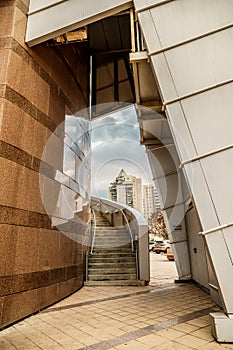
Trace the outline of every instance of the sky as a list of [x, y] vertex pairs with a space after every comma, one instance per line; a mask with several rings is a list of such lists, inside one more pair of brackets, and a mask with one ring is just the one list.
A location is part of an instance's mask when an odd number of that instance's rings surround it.
[[152, 176], [147, 157], [145, 147], [139, 144], [139, 127], [135, 110], [133, 105], [125, 109], [121, 110], [104, 117], [102, 117], [92, 121], [92, 180], [91, 189], [92, 195], [108, 198], [108, 189], [111, 182], [115, 180], [121, 169], [124, 169], [127, 174], [136, 176], [142, 178], [142, 184], [152, 184]]

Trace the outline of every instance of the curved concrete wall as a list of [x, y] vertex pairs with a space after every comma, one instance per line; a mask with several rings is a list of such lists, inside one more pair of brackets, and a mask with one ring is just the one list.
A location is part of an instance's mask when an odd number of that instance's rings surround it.
[[[85, 55], [85, 51], [80, 45], [80, 51], [74, 52], [71, 47], [65, 47], [62, 52], [58, 47], [52, 48], [42, 44], [31, 50], [24, 42], [26, 29], [28, 5], [29, 1], [0, 1], [0, 98], [1, 102], [0, 113], [0, 153], [0, 182], [0, 244], [1, 248], [0, 261], [0, 323], [2, 327], [41, 309], [75, 291], [82, 286], [84, 277], [83, 264], [85, 249], [82, 245], [51, 226], [51, 222], [46, 213], [41, 198], [39, 188], [39, 170], [42, 153], [48, 139], [58, 124], [64, 121], [65, 114], [70, 115], [88, 105], [88, 60]], [[87, 221], [89, 217], [88, 207], [86, 207], [86, 213], [82, 213], [82, 222], [76, 226], [76, 232], [83, 233], [87, 227]]]

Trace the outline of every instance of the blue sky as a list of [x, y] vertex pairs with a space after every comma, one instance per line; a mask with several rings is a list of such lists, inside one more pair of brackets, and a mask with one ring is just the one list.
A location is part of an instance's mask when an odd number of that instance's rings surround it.
[[139, 127], [135, 110], [133, 105], [127, 108], [98, 119], [92, 121], [92, 195], [108, 198], [108, 189], [109, 185], [116, 177], [122, 168], [130, 175], [134, 175], [141, 178], [143, 184], [152, 184], [152, 176], [146, 154], [145, 147], [140, 145], [139, 140]]

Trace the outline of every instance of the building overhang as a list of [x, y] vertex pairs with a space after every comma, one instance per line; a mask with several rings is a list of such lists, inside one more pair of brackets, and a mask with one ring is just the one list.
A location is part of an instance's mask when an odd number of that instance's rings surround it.
[[120, 12], [121, 11], [128, 9], [133, 6], [133, 2], [125, 0], [103, 0], [99, 1], [93, 0], [42, 0], [41, 1], [35, 0], [30, 0], [30, 3], [28, 15], [28, 19], [25, 42], [30, 46], [33, 46], [63, 34], [83, 27], [97, 21]]

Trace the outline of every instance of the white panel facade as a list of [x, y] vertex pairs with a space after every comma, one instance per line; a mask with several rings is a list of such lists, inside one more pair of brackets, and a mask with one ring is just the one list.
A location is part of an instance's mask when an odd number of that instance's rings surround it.
[[[158, 190], [161, 206], [167, 230], [174, 254], [179, 279], [183, 280], [190, 279], [191, 275], [189, 255], [188, 244], [186, 235], [185, 220], [184, 221], [185, 213], [185, 202], [190, 196], [181, 171], [179, 171], [179, 159], [176, 150], [173, 146], [169, 146], [147, 151], [148, 157], [151, 167], [155, 186]], [[158, 135], [160, 129], [157, 123], [158, 131], [154, 134]]]
[[[233, 192], [232, 180], [233, 176], [232, 149], [207, 156], [206, 152], [215, 152], [218, 148], [232, 145], [233, 119], [232, 85], [233, 75], [233, 2], [229, 0], [180, 0], [161, 3], [135, 0], [136, 9], [139, 10], [138, 16], [144, 35], [156, 78], [159, 83], [160, 92], [165, 105], [168, 119], [181, 162], [190, 160], [190, 163], [184, 166], [185, 175], [193, 194], [203, 230], [210, 229], [233, 222]], [[233, 278], [233, 267], [232, 263], [233, 249], [232, 227], [224, 231], [220, 229], [208, 234], [205, 238], [219, 286], [219, 290], [226, 313], [233, 314], [233, 308], [232, 289], [228, 282]], [[158, 6], [140, 12], [140, 9], [153, 3]], [[201, 156], [200, 160], [191, 161], [191, 157]], [[155, 52], [161, 49], [161, 53]]]
[[77, 29], [84, 26], [125, 9], [129, 8], [132, 4], [132, 1], [120, 0], [103, 0], [99, 1], [91, 0], [78, 0], [56, 1], [49, 0], [47, 1], [43, 0], [41, 4], [37, 6], [38, 0], [31, 0], [25, 41], [31, 46], [52, 38], [58, 35], [66, 33], [68, 31]]
[[[203, 154], [232, 144], [233, 118], [232, 119], [233, 101], [232, 97], [233, 95], [233, 82], [232, 84], [228, 84], [217, 89], [212, 90], [182, 101], [182, 107], [186, 117], [187, 122], [190, 127], [190, 131], [191, 137], [195, 139], [195, 144], [198, 154]], [[208, 128], [203, 127], [203, 120]]]
[[[165, 57], [170, 69], [172, 77], [175, 82], [176, 89], [179, 96], [187, 94], [196, 90], [202, 89], [215, 84], [231, 79], [233, 75], [233, 54], [232, 50], [233, 40], [233, 28], [228, 29], [217, 33], [167, 51], [165, 53]], [[189, 77], [189, 79], [184, 79], [184, 77]]]

